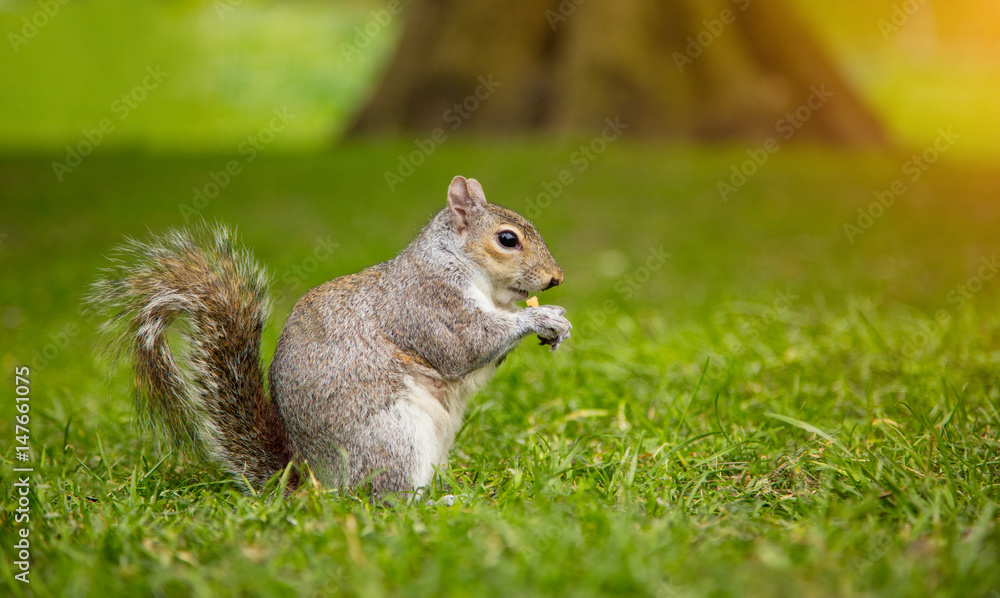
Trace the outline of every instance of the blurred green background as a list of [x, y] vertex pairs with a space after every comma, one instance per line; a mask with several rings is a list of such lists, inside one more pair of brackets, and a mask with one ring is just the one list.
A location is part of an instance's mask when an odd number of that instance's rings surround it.
[[[354, 25], [362, 24], [377, 3], [293, 2], [244, 2], [236, 6], [210, 2], [106, 1], [68, 3], [32, 38], [14, 53], [8, 44], [0, 60], [0, 78], [4, 83], [0, 144], [4, 150], [50, 151], [78, 139], [83, 128], [94, 127], [100, 119], [115, 116], [110, 105], [142, 80], [148, 65], [159, 65], [169, 75], [102, 144], [102, 151], [123, 148], [178, 151], [230, 151], [267, 121], [274, 108], [287, 107], [296, 117], [292, 126], [277, 139], [273, 148], [314, 149], [326, 145], [361, 99], [394, 41], [396, 28], [377, 38], [371, 47], [349, 63], [343, 56], [339, 43], [352, 41]], [[35, 2], [7, 2], [1, 6], [3, 31], [20, 31], [23, 15], [32, 15], [39, 9]]]
[[[51, 596], [381, 595], [764, 596], [1000, 596], [1000, 316], [1000, 280], [990, 268], [1000, 250], [1000, 0], [788, 1], [806, 29], [881, 124], [889, 143], [864, 145], [798, 136], [761, 166], [746, 161], [763, 143], [742, 111], [699, 134], [646, 136], [626, 101], [618, 114], [632, 126], [579, 171], [580, 146], [595, 143], [603, 125], [560, 128], [556, 109], [549, 126], [503, 134], [494, 112], [515, 96], [516, 79], [502, 76], [505, 87], [395, 188], [385, 182], [430, 128], [401, 125], [368, 137], [346, 135], [394, 65], [410, 18], [441, 6], [477, 25], [464, 38], [459, 18], [446, 35], [503, 54], [507, 37], [488, 36], [490, 26], [511, 28], [518, 11], [484, 11], [480, 2], [413, 0], [358, 52], [344, 50], [389, 2], [243, 1], [0, 0], [0, 381], [10, 390], [15, 366], [31, 366], [32, 585], [15, 582], [13, 502], [0, 510], [0, 594]], [[119, 241], [205, 220], [229, 223], [273, 274], [274, 312], [262, 338], [263, 359], [269, 360], [287, 314], [304, 290], [393, 256], [444, 203], [447, 183], [456, 173], [479, 178], [489, 199], [532, 217], [566, 274], [566, 283], [540, 298], [567, 308], [574, 336], [554, 354], [525, 341], [473, 402], [448, 464], [429, 493], [463, 495], [451, 509], [416, 502], [391, 510], [309, 489], [284, 501], [259, 501], [200, 459], [157, 450], [150, 436], [130, 425], [129, 376], [101, 358], [96, 317], [80, 301]], [[536, 10], [536, 30], [601, 66], [553, 87], [598, 80], [614, 92], [644, 79], [601, 62], [652, 38], [592, 37], [635, 11], [683, 5], [688, 21], [659, 48], [667, 62], [648, 79], [699, 82], [680, 123], [740, 105], [722, 89], [747, 73], [717, 59], [728, 52], [767, 60], [767, 36], [721, 36], [680, 76], [668, 56], [739, 0], [585, 0], [571, 20], [550, 29]], [[424, 101], [411, 102], [416, 121], [441, 126], [439, 89], [461, 98], [473, 91], [480, 64], [457, 86], [440, 72], [461, 71], [466, 54], [442, 52]], [[13, 402], [0, 404], [3, 476], [15, 462]], [[89, 135], [102, 140], [78, 168], [60, 178], [52, 166]], [[915, 155], [934, 145], [943, 127], [960, 136], [925, 169], [912, 170]], [[719, 188], [739, 166], [755, 172], [724, 198]], [[538, 207], [565, 169], [576, 179]], [[886, 207], [878, 201], [897, 180], [907, 188]], [[200, 205], [196, 196], [214, 184], [225, 188]], [[774, 116], [763, 110], [755, 116], [773, 136]], [[419, 99], [420, 85], [389, 88], [388, 99], [401, 89]], [[786, 38], [785, 57], [809, 54]]]
[[[104, 139], [100, 153], [122, 148], [177, 152], [230, 152], [268, 120], [273, 109], [284, 106], [297, 117], [270, 149], [313, 150], [330, 145], [364, 103], [398, 40], [404, 19], [394, 18], [360, 51], [345, 53], [344, 44], [353, 44], [358, 31], [386, 4], [377, 0], [348, 2], [301, 0], [274, 2], [259, 0], [178, 1], [112, 0], [53, 2], [58, 9], [31, 37], [24, 21], [43, 9], [37, 1], [7, 0], [0, 2], [0, 29], [8, 40], [0, 49], [0, 151], [49, 153], [79, 139], [81, 131], [114, 114], [112, 102], [140, 82], [148, 65], [160, 65], [169, 76]], [[881, 118], [894, 141], [921, 148], [935, 139], [937, 126], [951, 126], [964, 137], [954, 153], [986, 161], [1000, 156], [1000, 111], [995, 100], [1000, 89], [1000, 4], [995, 0], [911, 1], [920, 7], [899, 26], [893, 26], [894, 11], [911, 5], [901, 2], [851, 0], [833, 3], [793, 0], [793, 7], [811, 28], [850, 82]]]

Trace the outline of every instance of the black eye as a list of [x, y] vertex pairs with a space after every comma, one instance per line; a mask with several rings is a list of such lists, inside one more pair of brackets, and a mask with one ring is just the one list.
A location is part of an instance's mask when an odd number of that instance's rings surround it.
[[504, 247], [509, 248], [514, 248], [518, 246], [519, 242], [517, 235], [510, 231], [505, 230], [497, 233], [498, 242]]

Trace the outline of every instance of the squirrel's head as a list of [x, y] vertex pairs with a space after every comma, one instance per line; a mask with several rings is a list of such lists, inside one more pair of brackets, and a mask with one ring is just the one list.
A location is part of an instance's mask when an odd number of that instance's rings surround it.
[[508, 303], [529, 298], [530, 294], [546, 290], [562, 283], [564, 276], [540, 235], [531, 223], [515, 212], [487, 202], [480, 184], [475, 180], [457, 176], [451, 182], [448, 192], [448, 208], [452, 226], [467, 256], [485, 271], [492, 282], [494, 299], [499, 303]]

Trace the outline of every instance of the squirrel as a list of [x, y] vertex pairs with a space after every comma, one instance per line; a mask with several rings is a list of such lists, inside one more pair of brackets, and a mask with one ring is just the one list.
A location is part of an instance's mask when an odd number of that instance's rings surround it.
[[[431, 483], [435, 467], [444, 465], [470, 397], [485, 385], [505, 358], [525, 337], [534, 334], [553, 351], [571, 335], [564, 308], [552, 305], [518, 308], [514, 303], [563, 283], [564, 275], [535, 227], [518, 213], [487, 202], [478, 181], [456, 176], [448, 187], [447, 206], [435, 215], [408, 247], [392, 259], [310, 289], [297, 301], [281, 333], [269, 371], [269, 399], [260, 354], [261, 335], [269, 314], [268, 275], [247, 250], [237, 247], [230, 229], [202, 227], [208, 243], [181, 229], [143, 242], [127, 239], [104, 277], [94, 283], [88, 301], [109, 320], [102, 325], [121, 355], [131, 362], [138, 413], [177, 446], [192, 447], [255, 492], [291, 464], [305, 463], [323, 486], [345, 489], [364, 487], [375, 496], [420, 492]], [[180, 318], [183, 342], [168, 342], [167, 328]], [[290, 491], [299, 483], [297, 472], [288, 480]]]

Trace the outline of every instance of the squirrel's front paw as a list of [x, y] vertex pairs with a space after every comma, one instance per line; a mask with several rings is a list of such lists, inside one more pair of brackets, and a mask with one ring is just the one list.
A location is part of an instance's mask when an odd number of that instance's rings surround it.
[[562, 307], [551, 305], [528, 308], [522, 313], [527, 313], [531, 319], [532, 329], [538, 336], [541, 345], [550, 345], [553, 352], [563, 341], [570, 337], [570, 330], [573, 326], [564, 316], [566, 310]]

